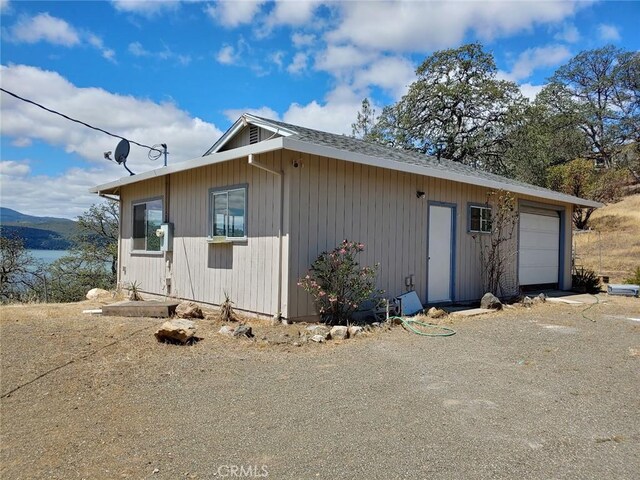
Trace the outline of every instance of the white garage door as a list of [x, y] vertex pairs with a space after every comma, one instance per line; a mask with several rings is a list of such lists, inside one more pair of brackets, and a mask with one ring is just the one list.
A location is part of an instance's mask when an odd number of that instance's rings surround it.
[[559, 250], [560, 220], [557, 212], [550, 211], [544, 214], [520, 212], [519, 243], [519, 282], [520, 286], [559, 283]]

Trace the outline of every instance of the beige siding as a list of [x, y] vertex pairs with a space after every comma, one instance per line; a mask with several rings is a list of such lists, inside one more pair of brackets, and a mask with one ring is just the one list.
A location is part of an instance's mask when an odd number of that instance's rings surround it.
[[[226, 291], [238, 309], [268, 315], [274, 314], [277, 309], [278, 239], [280, 196], [280, 181], [278, 176], [248, 165], [247, 158], [232, 161], [177, 173], [170, 176], [170, 220], [174, 225], [173, 252], [158, 256], [138, 256], [130, 254], [131, 222], [131, 201], [164, 194], [164, 178], [141, 182], [123, 190], [123, 241], [124, 245], [122, 265], [126, 272], [122, 277], [124, 282], [139, 281], [144, 291], [162, 295], [166, 294], [165, 277], [171, 277], [170, 295], [213, 304], [220, 304]], [[209, 222], [209, 188], [248, 184], [247, 227], [248, 241], [230, 244], [208, 244], [206, 240]], [[280, 169], [281, 152], [272, 152], [255, 157], [259, 161], [276, 170]]]
[[[431, 202], [444, 202], [456, 205], [454, 297], [456, 301], [469, 301], [479, 299], [482, 294], [477, 242], [467, 230], [468, 203], [485, 203], [489, 189], [478, 186], [465, 184], [319, 157], [288, 152], [286, 164], [291, 197], [290, 210], [290, 249], [288, 273], [288, 315], [292, 318], [314, 315], [314, 309], [309, 296], [296, 285], [299, 278], [305, 275], [310, 265], [320, 252], [332, 249], [344, 238], [365, 243], [366, 249], [361, 256], [361, 265], [379, 264], [378, 287], [384, 289], [390, 297], [405, 292], [405, 277], [414, 274], [415, 291], [423, 302], [427, 299], [427, 251], [428, 207]], [[517, 227], [514, 237], [508, 248], [511, 259], [505, 276], [506, 284], [512, 294], [517, 292]], [[565, 273], [570, 270], [570, 205], [568, 205], [565, 245], [569, 246], [569, 254], [565, 254]], [[294, 169], [290, 166], [292, 158], [302, 158], [303, 168]], [[426, 198], [418, 199], [415, 191], [425, 191]]]

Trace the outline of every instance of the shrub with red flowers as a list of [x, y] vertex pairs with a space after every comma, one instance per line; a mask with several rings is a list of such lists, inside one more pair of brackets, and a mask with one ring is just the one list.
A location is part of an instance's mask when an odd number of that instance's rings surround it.
[[345, 240], [330, 252], [324, 252], [313, 262], [307, 275], [299, 280], [298, 285], [312, 296], [317, 310], [323, 322], [333, 325], [348, 325], [352, 315], [363, 303], [382, 293], [375, 288], [375, 281], [378, 264], [373, 267], [361, 267], [356, 260], [356, 255], [364, 250], [364, 244]]

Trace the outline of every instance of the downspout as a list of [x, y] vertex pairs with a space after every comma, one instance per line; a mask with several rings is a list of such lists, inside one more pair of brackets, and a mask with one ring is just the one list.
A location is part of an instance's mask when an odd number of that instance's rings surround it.
[[279, 177], [280, 181], [280, 203], [279, 216], [278, 239], [278, 275], [277, 298], [277, 310], [276, 315], [279, 316], [282, 314], [282, 273], [283, 241], [282, 237], [284, 217], [284, 170], [279, 171], [272, 169], [262, 164], [255, 160], [253, 154], [248, 154], [248, 164], [266, 171]]

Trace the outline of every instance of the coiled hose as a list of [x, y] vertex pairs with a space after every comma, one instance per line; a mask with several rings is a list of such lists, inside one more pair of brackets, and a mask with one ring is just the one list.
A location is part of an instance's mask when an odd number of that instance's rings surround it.
[[[418, 335], [432, 337], [445, 337], [455, 335], [456, 331], [450, 328], [434, 324], [423, 322], [418, 321], [413, 319], [394, 316], [389, 318], [390, 321], [396, 320], [396, 319], [401, 321], [404, 328]], [[417, 325], [426, 328], [431, 328], [444, 330], [444, 332], [429, 333], [419, 330], [412, 325]]]

